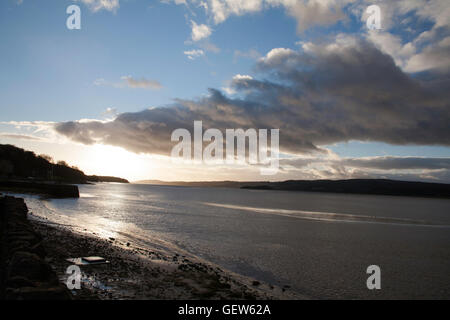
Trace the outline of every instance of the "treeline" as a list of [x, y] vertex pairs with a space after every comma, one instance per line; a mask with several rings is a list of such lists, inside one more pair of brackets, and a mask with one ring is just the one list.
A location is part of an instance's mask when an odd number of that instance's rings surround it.
[[90, 175], [92, 176], [87, 176], [88, 181], [93, 182], [106, 182], [123, 183], [129, 183], [128, 180], [122, 178], [107, 176], [102, 176]]
[[[37, 155], [33, 152], [29, 151], [10, 145], [0, 145], [0, 179], [7, 180], [20, 179], [49, 181], [53, 181], [65, 183], [83, 184], [91, 181], [96, 182], [100, 182], [102, 177], [94, 176], [86, 176], [84, 172], [75, 167], [70, 167], [66, 162], [62, 161], [54, 163], [52, 158], [46, 155]], [[115, 179], [117, 180], [112, 182], [121, 182], [128, 183], [128, 180], [111, 177], [105, 177], [109, 180]]]

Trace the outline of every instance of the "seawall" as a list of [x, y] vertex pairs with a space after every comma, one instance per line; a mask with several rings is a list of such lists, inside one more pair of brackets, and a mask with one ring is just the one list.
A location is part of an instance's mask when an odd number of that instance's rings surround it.
[[5, 180], [7, 181], [0, 181], [0, 190], [15, 192], [20, 193], [32, 193], [39, 194], [47, 196], [54, 198], [79, 198], [79, 190], [76, 185], [62, 184], [46, 183], [27, 181]]
[[42, 243], [42, 239], [40, 235], [35, 232], [27, 218], [28, 209], [23, 199], [6, 196], [0, 198], [0, 300], [68, 300], [73, 298], [67, 288], [60, 284], [56, 274], [45, 260], [46, 253]]

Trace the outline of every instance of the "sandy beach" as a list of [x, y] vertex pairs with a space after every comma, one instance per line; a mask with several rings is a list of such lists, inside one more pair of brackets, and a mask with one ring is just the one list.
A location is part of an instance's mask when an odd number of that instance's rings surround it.
[[159, 251], [140, 248], [114, 239], [102, 239], [95, 234], [74, 230], [70, 227], [52, 223], [36, 218], [30, 218], [33, 228], [43, 237], [43, 246], [46, 251], [46, 260], [54, 270], [62, 283], [66, 283], [68, 276], [65, 272], [70, 263], [65, 260], [70, 257], [93, 256], [101, 256], [109, 260], [110, 264], [81, 267], [82, 273], [82, 281], [81, 290], [71, 290], [72, 294], [75, 299], [170, 299], [209, 299], [218, 300], [223, 299], [244, 300], [263, 299], [297, 299], [301, 298], [287, 288], [279, 288], [237, 275], [205, 262], [178, 254], [172, 255]]

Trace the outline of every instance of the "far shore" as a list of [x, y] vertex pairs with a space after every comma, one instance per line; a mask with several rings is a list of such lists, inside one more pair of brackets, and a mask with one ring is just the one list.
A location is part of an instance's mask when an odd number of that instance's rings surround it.
[[182, 181], [171, 181], [149, 180], [136, 181], [135, 184], [143, 184], [165, 186], [196, 187], [233, 188], [256, 190], [304, 192], [334, 193], [345, 194], [359, 194], [376, 195], [399, 196], [421, 197], [434, 198], [443, 198], [450, 199], [450, 184], [444, 183], [392, 180], [386, 179], [349, 179], [345, 180], [291, 180], [274, 182], [264, 181], [192, 181], [188, 182]]

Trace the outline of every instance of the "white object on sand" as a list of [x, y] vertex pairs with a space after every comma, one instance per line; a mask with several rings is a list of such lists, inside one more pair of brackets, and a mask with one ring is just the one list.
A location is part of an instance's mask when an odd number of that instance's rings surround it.
[[76, 265], [90, 265], [105, 264], [109, 264], [110, 262], [105, 259], [105, 258], [97, 256], [91, 256], [89, 257], [70, 258], [65, 260]]

